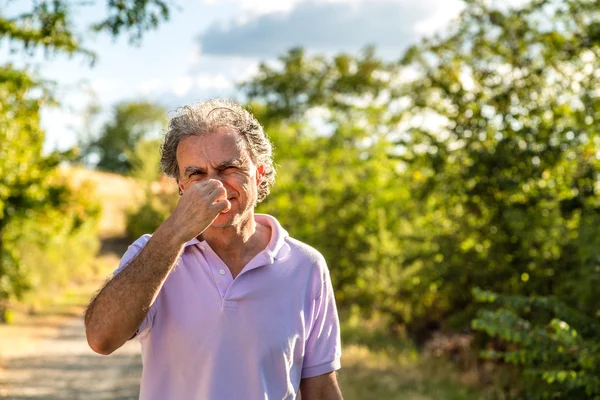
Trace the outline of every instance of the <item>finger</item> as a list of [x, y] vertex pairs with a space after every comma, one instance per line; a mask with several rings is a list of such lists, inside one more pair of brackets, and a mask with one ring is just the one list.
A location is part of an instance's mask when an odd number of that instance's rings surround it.
[[209, 195], [215, 191], [216, 190], [218, 190], [222, 188], [224, 189], [224, 187], [221, 181], [213, 179], [212, 179], [206, 182], [206, 194]]
[[209, 199], [210, 203], [211, 204], [216, 202], [220, 200], [226, 200], [227, 198], [227, 192], [225, 188], [221, 186], [221, 187], [216, 188], [206, 197]]
[[223, 186], [221, 182], [219, 180], [213, 179], [212, 179], [204, 181], [204, 180], [193, 181], [195, 182], [190, 183], [189, 187], [204, 193], [208, 194], [218, 187]]
[[214, 205], [214, 206], [220, 211], [218, 212], [223, 214], [229, 212], [231, 208], [231, 204], [229, 200], [225, 199], [215, 202]]

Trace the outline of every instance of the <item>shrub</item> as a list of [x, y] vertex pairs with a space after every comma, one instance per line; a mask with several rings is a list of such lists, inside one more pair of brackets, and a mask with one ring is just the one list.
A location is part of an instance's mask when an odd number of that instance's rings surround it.
[[167, 219], [176, 205], [179, 198], [177, 195], [175, 186], [172, 182], [165, 179], [165, 180], [156, 182], [147, 189], [144, 200], [139, 208], [127, 212], [126, 221], [126, 231], [127, 235], [131, 240], [135, 240], [144, 234], [152, 233], [159, 227], [161, 223]]
[[493, 304], [497, 306], [495, 310], [485, 309], [480, 310], [477, 317], [472, 323], [472, 327], [500, 341], [497, 345], [482, 352], [484, 358], [514, 365], [522, 370], [524, 379], [520, 381], [520, 386], [513, 389], [519, 397], [533, 400], [560, 399], [600, 399], [600, 324], [598, 320], [569, 307], [552, 297], [532, 296], [505, 296], [474, 288], [473, 293], [478, 302]]
[[38, 210], [30, 210], [25, 219], [14, 220], [5, 228], [5, 237], [9, 243], [13, 243], [13, 255], [19, 262], [26, 289], [23, 293], [29, 304], [34, 305], [55, 294], [74, 281], [82, 281], [94, 275], [93, 260], [99, 250], [98, 225], [101, 210], [99, 203], [95, 200], [93, 184], [85, 181], [76, 188], [68, 182], [68, 177], [55, 174], [50, 182], [52, 190], [60, 199], [58, 208], [50, 204]]

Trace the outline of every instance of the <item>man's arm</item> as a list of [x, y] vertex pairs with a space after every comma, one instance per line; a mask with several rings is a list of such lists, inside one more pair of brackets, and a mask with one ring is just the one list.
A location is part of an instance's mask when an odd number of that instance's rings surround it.
[[129, 339], [134, 336], [154, 302], [167, 277], [183, 250], [185, 243], [203, 232], [226, 207], [231, 206], [227, 200], [226, 191], [221, 182], [216, 180], [193, 183], [182, 196], [172, 215], [157, 230], [141, 251], [127, 267], [110, 280], [92, 301], [86, 312], [85, 318], [86, 334], [90, 347], [98, 353], [107, 355], [119, 348]]
[[160, 227], [141, 251], [131, 262], [127, 267], [111, 279], [91, 302], [85, 314], [86, 337], [90, 346], [97, 353], [106, 355], [110, 354], [120, 347], [129, 339], [133, 337], [144, 319], [183, 249], [183, 244], [177, 242], [173, 233], [168, 231], [168, 226]]
[[302, 400], [343, 400], [342, 395], [336, 379], [336, 372], [334, 371], [329, 373], [309, 378], [305, 378], [301, 380], [300, 388]]

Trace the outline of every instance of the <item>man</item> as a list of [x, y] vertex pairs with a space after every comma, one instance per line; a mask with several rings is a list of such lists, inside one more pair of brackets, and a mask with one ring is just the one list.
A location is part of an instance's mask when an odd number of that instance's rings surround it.
[[294, 399], [301, 393], [303, 400], [337, 400], [342, 398], [334, 372], [339, 369], [341, 352], [338, 317], [328, 270], [323, 257], [314, 249], [290, 237], [273, 216], [254, 214], [254, 206], [268, 194], [275, 175], [271, 144], [256, 119], [239, 105], [223, 100], [213, 100], [182, 109], [171, 119], [162, 149], [161, 164], [164, 172], [176, 179], [181, 197], [173, 213], [152, 235], [144, 235], [129, 247], [113, 277], [91, 302], [85, 315], [86, 333], [90, 348], [106, 356], [137, 335], [141, 341], [143, 366], [140, 398], [146, 400], [215, 399], [219, 400]]

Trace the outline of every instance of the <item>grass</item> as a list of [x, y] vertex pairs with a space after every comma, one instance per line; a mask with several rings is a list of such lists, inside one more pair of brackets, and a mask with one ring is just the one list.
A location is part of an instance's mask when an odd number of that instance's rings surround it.
[[367, 400], [371, 399], [402, 400], [475, 400], [486, 398], [475, 389], [461, 382], [460, 377], [450, 363], [440, 359], [431, 359], [424, 356], [405, 338], [392, 336], [384, 330], [385, 321], [376, 316], [367, 321], [360, 319], [350, 312], [341, 312], [343, 344], [342, 368], [337, 375], [345, 400]]

